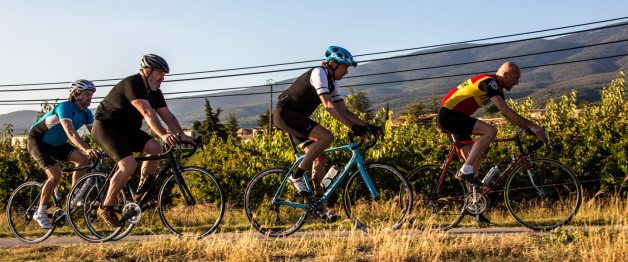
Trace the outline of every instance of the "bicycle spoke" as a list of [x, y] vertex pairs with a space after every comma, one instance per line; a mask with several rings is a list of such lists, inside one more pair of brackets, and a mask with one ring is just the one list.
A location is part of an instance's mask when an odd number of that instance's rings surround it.
[[567, 168], [561, 164], [553, 160], [547, 159], [534, 159], [529, 164], [531, 168], [530, 174], [523, 165], [516, 168], [507, 181], [506, 190], [506, 202], [509, 210], [514, 217], [522, 224], [534, 230], [550, 230], [566, 223], [576, 214], [581, 202], [581, 193], [579, 183], [573, 173]]
[[[305, 211], [302, 209], [281, 204], [273, 204], [272, 201], [287, 173], [281, 169], [269, 169], [258, 174], [253, 178], [247, 187], [245, 195], [245, 207], [246, 213], [254, 228], [263, 234], [275, 237], [287, 236], [297, 231], [305, 221], [306, 215]], [[304, 198], [300, 196], [294, 187], [288, 183], [284, 188], [282, 193], [276, 201], [280, 201], [294, 203], [304, 203]]]
[[[105, 174], [101, 173], [91, 173], [81, 178], [73, 187], [69, 194], [71, 196], [83, 197], [84, 205], [70, 209], [71, 200], [69, 198], [66, 211], [68, 215], [70, 225], [77, 235], [86, 241], [94, 243], [108, 241], [113, 239], [122, 231], [127, 231], [131, 229], [133, 225], [126, 224], [121, 228], [114, 228], [109, 226], [101, 219], [97, 215], [97, 210], [104, 199], [104, 194], [99, 195], [99, 193], [105, 186]], [[125, 200], [121, 192], [117, 198], [114, 208], [117, 210], [122, 210]]]
[[404, 177], [394, 168], [386, 165], [376, 164], [368, 164], [365, 168], [375, 189], [379, 195], [379, 199], [374, 199], [372, 194], [358, 170], [349, 179], [343, 196], [346, 213], [358, 228], [368, 231], [374, 230], [397, 229], [402, 225], [412, 208], [412, 195], [410, 187]]
[[[41, 242], [48, 238], [53, 233], [54, 229], [42, 229], [37, 222], [32, 218], [37, 209], [39, 204], [39, 198], [42, 184], [38, 182], [26, 182], [14, 190], [9, 199], [6, 211], [8, 224], [9, 227], [14, 236], [21, 241], [26, 243], [33, 244]], [[51, 200], [46, 206], [54, 207]], [[52, 222], [52, 217], [50, 214], [49, 218]]]
[[[193, 238], [202, 237], [214, 231], [218, 226], [224, 213], [224, 208], [225, 202], [221, 187], [215, 177], [207, 171], [197, 167], [186, 167], [180, 172], [187, 189], [182, 191], [180, 186], [175, 181], [174, 176], [170, 176], [164, 183], [160, 191], [159, 202], [159, 213], [163, 223], [172, 233], [181, 237], [191, 237]], [[185, 193], [188, 189], [190, 194]]]
[[419, 190], [426, 179], [432, 181], [440, 177], [442, 170], [440, 165], [426, 165], [412, 171], [408, 178], [413, 190], [415, 202], [415, 211], [412, 216], [412, 222], [414, 226], [423, 229], [430, 228], [440, 230], [447, 230], [457, 225], [464, 218], [464, 200], [467, 189], [464, 183], [454, 178], [455, 172], [448, 169], [441, 185], [437, 192], [427, 192]]

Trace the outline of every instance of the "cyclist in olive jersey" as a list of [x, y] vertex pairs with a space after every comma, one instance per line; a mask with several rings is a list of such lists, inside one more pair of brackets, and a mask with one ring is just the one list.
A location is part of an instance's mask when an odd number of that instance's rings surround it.
[[[123, 225], [113, 209], [115, 198], [124, 186], [137, 166], [137, 162], [132, 154], [134, 152], [142, 152], [146, 155], [156, 155], [163, 152], [161, 144], [141, 129], [143, 118], [149, 126], [167, 145], [175, 146], [179, 139], [191, 143], [195, 143], [193, 138], [184, 134], [179, 122], [167, 106], [163, 94], [160, 89], [161, 84], [169, 70], [168, 64], [162, 57], [152, 54], [143, 56], [139, 73], [128, 77], [116, 84], [97, 108], [92, 137], [118, 165], [118, 169], [113, 175], [105, 198], [97, 213], [109, 226], [118, 227]], [[134, 199], [146, 190], [145, 185], [150, 185], [160, 160], [142, 162], [141, 179]], [[167, 124], [169, 132], [161, 124], [160, 119]]]
[[[327, 158], [323, 151], [332, 144], [334, 137], [330, 131], [309, 118], [320, 104], [336, 119], [354, 131], [357, 135], [372, 134], [381, 134], [381, 129], [376, 126], [372, 126], [360, 119], [347, 108], [339, 89], [339, 82], [348, 72], [348, 66], [358, 66], [352, 56], [346, 49], [335, 46], [329, 46], [325, 54], [326, 58], [322, 65], [309, 70], [298, 78], [289, 88], [280, 94], [275, 113], [273, 117], [275, 125], [280, 129], [294, 136], [295, 140], [305, 151], [305, 155], [298, 167], [291, 175], [289, 180], [303, 196], [311, 195], [305, 184], [304, 178], [305, 170], [312, 166], [312, 180], [316, 197], [323, 196], [324, 190], [320, 183], [325, 175], [325, 169]], [[332, 222], [337, 219], [337, 215], [328, 210], [326, 219]]]
[[[545, 141], [543, 128], [523, 117], [509, 107], [504, 99], [504, 90], [510, 91], [519, 81], [521, 74], [519, 67], [511, 62], [505, 62], [495, 74], [481, 74], [467, 80], [449, 92], [442, 100], [442, 106], [439, 110], [437, 117], [437, 123], [439, 127], [452, 134], [454, 141], [471, 141], [471, 135], [480, 135], [473, 144], [467, 145], [462, 148], [462, 152], [465, 162], [462, 167], [456, 174], [456, 178], [467, 181], [477, 186], [482, 186], [482, 182], [477, 177], [482, 155], [497, 134], [497, 130], [494, 126], [471, 116], [478, 109], [492, 102], [506, 119], [515, 125], [523, 129], [528, 128], [533, 132], [539, 140]], [[478, 217], [480, 221], [489, 222], [486, 217]]]
[[[76, 130], [85, 125], [90, 133], [94, 119], [92, 113], [88, 108], [92, 100], [92, 96], [96, 89], [91, 81], [81, 79], [71, 83], [70, 94], [68, 100], [58, 104], [54, 108], [39, 119], [29, 130], [27, 144], [28, 151], [44, 170], [48, 178], [43, 185], [38, 209], [33, 217], [42, 228], [49, 229], [54, 227], [49, 220], [46, 212], [48, 203], [54, 190], [60, 181], [62, 172], [56, 161], [57, 160], [72, 162], [77, 166], [88, 164], [88, 156], [95, 158], [99, 156], [99, 152], [93, 149], [83, 141]], [[86, 170], [73, 172], [72, 185], [85, 174]], [[68, 139], [76, 146], [67, 143]], [[84, 154], [78, 149], [79, 148], [85, 152]]]

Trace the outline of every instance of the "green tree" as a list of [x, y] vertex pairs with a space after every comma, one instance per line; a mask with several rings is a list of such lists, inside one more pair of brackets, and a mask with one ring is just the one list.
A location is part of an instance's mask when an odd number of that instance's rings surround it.
[[210, 104], [209, 100], [205, 97], [205, 118], [202, 122], [200, 121], [195, 121], [193, 124], [193, 129], [197, 131], [199, 135], [206, 139], [214, 135], [219, 137], [223, 139], [223, 140], [227, 138], [227, 133], [223, 124], [220, 123], [219, 116], [223, 109], [218, 108], [215, 113]]
[[413, 123], [417, 123], [423, 116], [425, 113], [426, 108], [425, 105], [424, 101], [420, 100], [418, 100], [413, 103], [409, 105], [402, 111], [402, 115], [406, 116], [406, 120]]
[[266, 110], [264, 114], [258, 116], [257, 122], [257, 126], [261, 129], [264, 130], [268, 130], [269, 122], [269, 110]]
[[430, 97], [430, 105], [431, 107], [425, 112], [428, 113], [437, 113], [441, 105], [441, 101], [440, 101], [439, 97], [436, 96], [434, 91]]
[[238, 121], [235, 115], [235, 113], [231, 112], [229, 112], [227, 116], [227, 119], [225, 124], [224, 125], [225, 131], [230, 135], [235, 136], [236, 133], [239, 125]]
[[361, 117], [365, 120], [371, 120], [374, 116], [373, 111], [371, 108], [371, 102], [367, 97], [364, 91], [355, 92], [350, 88], [350, 92], [346, 99], [347, 108]]
[[35, 121], [39, 120], [41, 117], [54, 108], [54, 104], [51, 104], [47, 102], [43, 102], [45, 103], [41, 104], [41, 109], [39, 110], [36, 118]]

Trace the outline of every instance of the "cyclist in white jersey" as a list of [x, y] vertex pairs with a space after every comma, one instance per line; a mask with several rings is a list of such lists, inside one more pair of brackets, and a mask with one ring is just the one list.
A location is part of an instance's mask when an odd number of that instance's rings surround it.
[[[330, 131], [309, 118], [320, 104], [336, 119], [353, 130], [356, 134], [361, 135], [368, 133], [377, 134], [381, 132], [380, 127], [372, 126], [360, 119], [348, 109], [339, 90], [339, 82], [348, 72], [349, 66], [358, 66], [351, 55], [344, 47], [330, 46], [326, 51], [326, 57], [321, 66], [309, 70], [298, 78], [289, 88], [280, 94], [279, 99], [273, 119], [276, 126], [294, 137], [297, 142], [305, 151], [305, 155], [298, 167], [291, 175], [289, 180], [303, 196], [311, 195], [305, 184], [304, 178], [305, 170], [312, 166], [312, 179], [316, 197], [324, 195], [324, 189], [320, 184], [324, 176], [327, 156], [322, 152], [332, 144], [334, 137]], [[328, 210], [327, 219], [334, 222], [337, 216]]]

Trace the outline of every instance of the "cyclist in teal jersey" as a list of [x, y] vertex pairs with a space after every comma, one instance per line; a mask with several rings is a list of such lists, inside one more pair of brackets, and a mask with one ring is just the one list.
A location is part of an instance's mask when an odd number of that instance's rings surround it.
[[[97, 90], [91, 81], [80, 79], [72, 83], [68, 100], [57, 105], [49, 112], [40, 118], [29, 130], [27, 144], [28, 151], [44, 170], [48, 178], [43, 185], [38, 209], [34, 215], [34, 218], [42, 228], [49, 229], [54, 228], [47, 216], [47, 204], [61, 177], [61, 170], [56, 161], [58, 160], [71, 162], [77, 166], [88, 164], [88, 157], [98, 157], [99, 153], [82, 140], [77, 130], [85, 125], [90, 132], [94, 119], [92, 113], [88, 108], [91, 102], [93, 94]], [[73, 172], [72, 185], [85, 174], [86, 170]], [[67, 143], [68, 139], [76, 146]], [[77, 149], [84, 150], [84, 154]]]

